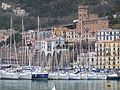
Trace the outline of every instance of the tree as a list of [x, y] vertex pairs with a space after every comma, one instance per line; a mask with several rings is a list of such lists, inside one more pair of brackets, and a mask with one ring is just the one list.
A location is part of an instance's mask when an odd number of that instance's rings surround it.
[[2, 41], [0, 43], [0, 47], [2, 47], [5, 43], [6, 42]]
[[[12, 35], [12, 41], [11, 39], [12, 43], [11, 41], [12, 45], [14, 42], [14, 38], [15, 40], [16, 45], [17, 44], [22, 41], [22, 35], [20, 33], [16, 33]], [[9, 38], [7, 40], [7, 44], [10, 44], [10, 40], [11, 36], [9, 36]]]

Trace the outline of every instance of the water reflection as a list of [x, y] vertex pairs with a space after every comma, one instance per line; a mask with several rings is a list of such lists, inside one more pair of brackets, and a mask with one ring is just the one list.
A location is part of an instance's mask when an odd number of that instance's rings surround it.
[[[79, 81], [70, 80], [66, 81], [68, 80], [61, 80], [51, 81], [53, 80], [47, 81], [38, 81], [34, 80], [36, 81], [26, 80], [0, 80], [0, 90], [51, 90], [51, 89], [55, 82], [56, 86], [56, 89], [59, 90], [120, 90], [120, 81], [115, 81], [99, 80], [77, 80]], [[109, 84], [110, 86], [107, 85]]]

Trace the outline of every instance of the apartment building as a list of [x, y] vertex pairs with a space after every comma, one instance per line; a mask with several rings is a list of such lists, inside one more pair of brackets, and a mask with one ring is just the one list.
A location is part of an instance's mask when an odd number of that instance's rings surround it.
[[112, 41], [118, 39], [120, 39], [120, 30], [118, 29], [109, 29], [105, 30], [102, 30], [98, 31], [97, 36], [97, 40], [104, 41], [108, 40], [106, 41]]
[[120, 68], [120, 39], [112, 41], [97, 41], [95, 44], [95, 52], [97, 53], [96, 60], [94, 62], [96, 68], [100, 68], [103, 69], [108, 68], [106, 69], [111, 69], [115, 68], [116, 69]]

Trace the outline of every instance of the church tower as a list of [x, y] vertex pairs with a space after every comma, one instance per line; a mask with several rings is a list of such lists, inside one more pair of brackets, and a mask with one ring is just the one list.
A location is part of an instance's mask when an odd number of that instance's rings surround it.
[[89, 15], [88, 12], [89, 14], [88, 10], [88, 6], [86, 5], [80, 5], [78, 8], [78, 31], [84, 30], [83, 29], [83, 21], [84, 21], [89, 19]]
[[78, 16], [79, 20], [87, 20], [88, 18], [88, 6], [84, 5], [82, 5], [78, 7]]

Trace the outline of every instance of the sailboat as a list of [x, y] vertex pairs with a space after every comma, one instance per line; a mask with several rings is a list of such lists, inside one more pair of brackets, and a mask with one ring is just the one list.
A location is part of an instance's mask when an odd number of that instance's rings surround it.
[[[48, 79], [48, 72], [40, 67], [34, 67], [34, 69], [32, 69], [32, 79], [46, 79], [44, 80]], [[39, 42], [39, 33], [40, 27], [39, 26], [40, 22], [39, 19], [39, 15], [38, 18], [38, 38], [37, 36]]]
[[[58, 69], [57, 70], [57, 71], [53, 71], [49, 72], [49, 74], [48, 79], [55, 80], [57, 80], [59, 76], [58, 71]], [[57, 69], [58, 67], [57, 59], [57, 55], [55, 53], [55, 57], [54, 66], [55, 68], [55, 60], [57, 64]]]
[[[19, 74], [19, 79], [26, 79], [24, 80], [28, 79], [26, 80], [31, 79], [32, 79], [32, 74], [30, 70], [26, 70], [22, 68], [19, 68], [19, 72], [20, 76]], [[22, 20], [22, 34], [24, 31], [24, 26], [23, 17]], [[24, 59], [23, 61], [24, 57], [22, 55], [22, 65], [23, 63]], [[23, 39], [22, 41], [22, 50], [23, 48]], [[23, 53], [23, 50], [22, 51]]]
[[[72, 72], [69, 72], [69, 79], [72, 80], [80, 80], [80, 78], [81, 74], [79, 70], [74, 69]], [[73, 43], [73, 66], [75, 62], [74, 59], [74, 41]]]
[[107, 79], [107, 75], [104, 73], [100, 73], [102, 72], [98, 73], [97, 74], [97, 79], [100, 80], [106, 80]]
[[[63, 80], [68, 80], [69, 78], [69, 72], [64, 70], [62, 70], [58, 72], [59, 76], [58, 79]], [[61, 63], [62, 67], [60, 68], [63, 68], [63, 58], [64, 60], [63, 55], [63, 51], [62, 49], [61, 56]]]
[[[9, 68], [7, 71], [6, 69], [1, 78], [4, 79], [18, 79], [19, 77], [19, 73], [14, 69], [13, 68]], [[13, 25], [11, 24], [13, 24], [12, 17], [11, 18], [11, 23], [10, 30], [11, 34], [10, 39], [10, 65], [11, 63], [11, 59], [12, 61], [11, 56], [12, 56], [11, 53], [12, 42], [12, 38], [13, 32], [12, 34], [13, 29]], [[15, 38], [14, 37], [14, 39], [15, 39]], [[15, 42], [14, 43], [15, 45]], [[15, 47], [14, 46], [14, 48], [15, 48]]]

